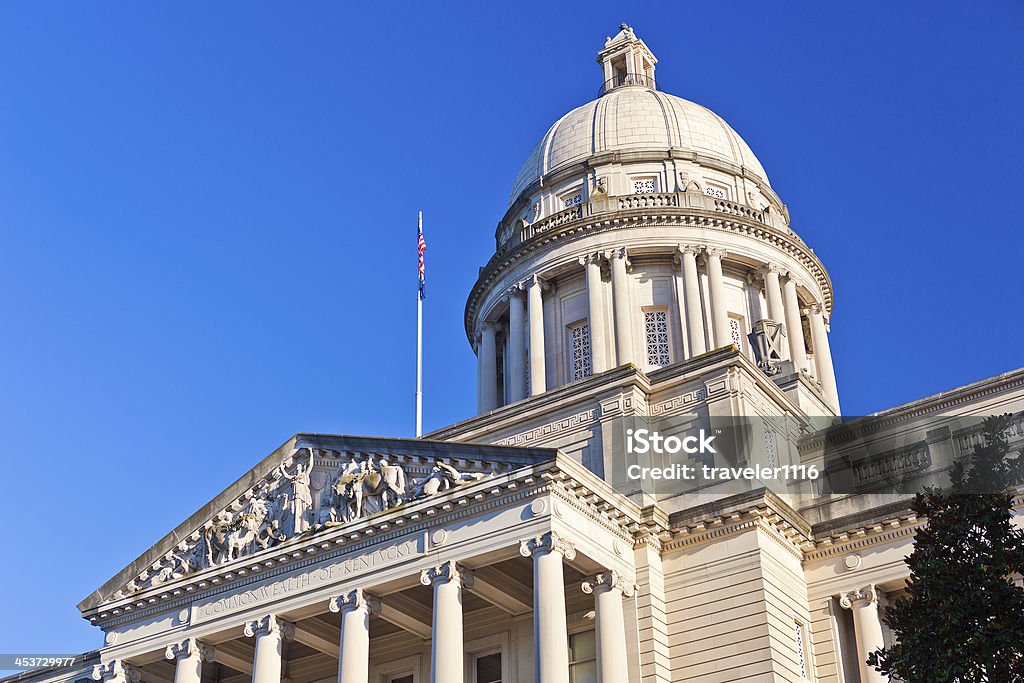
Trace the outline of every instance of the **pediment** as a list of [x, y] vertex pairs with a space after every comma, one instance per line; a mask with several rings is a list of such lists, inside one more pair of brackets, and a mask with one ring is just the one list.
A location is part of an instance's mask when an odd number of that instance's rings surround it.
[[154, 589], [169, 588], [204, 571], [230, 569], [234, 564], [245, 565], [247, 558], [263, 551], [388, 512], [412, 502], [443, 494], [469, 483], [555, 459], [555, 450], [403, 439], [304, 434], [297, 434], [80, 604], [83, 612]]

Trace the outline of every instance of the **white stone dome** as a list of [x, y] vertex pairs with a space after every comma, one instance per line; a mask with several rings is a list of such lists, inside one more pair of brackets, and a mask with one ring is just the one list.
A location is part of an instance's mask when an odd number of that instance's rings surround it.
[[614, 89], [600, 97], [569, 112], [555, 122], [533, 149], [517, 175], [511, 191], [510, 206], [522, 192], [540, 178], [565, 166], [605, 152], [660, 152], [672, 150], [692, 152], [743, 167], [768, 184], [767, 174], [745, 141], [719, 116], [699, 104], [643, 86], [629, 86]]

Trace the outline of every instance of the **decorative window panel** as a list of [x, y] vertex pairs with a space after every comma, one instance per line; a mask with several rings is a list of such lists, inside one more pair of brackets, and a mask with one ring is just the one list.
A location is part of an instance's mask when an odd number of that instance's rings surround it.
[[592, 374], [591, 342], [589, 324], [585, 323], [572, 327], [570, 331], [571, 354], [572, 360], [572, 381], [585, 378]]
[[728, 199], [728, 192], [723, 188], [711, 185], [706, 185], [704, 190], [705, 194], [714, 198], [721, 199]]
[[764, 434], [764, 438], [766, 458], [766, 463], [769, 468], [773, 468], [776, 467], [777, 461], [777, 456], [776, 439], [775, 434], [765, 427]]
[[645, 326], [647, 357], [647, 363], [651, 366], [664, 366], [670, 364], [670, 359], [667, 311], [649, 311], [645, 314]]
[[807, 678], [807, 669], [804, 645], [804, 640], [803, 625], [798, 622], [794, 624], [794, 640], [797, 656], [797, 662], [799, 673], [802, 678]]
[[633, 194], [644, 194], [656, 192], [656, 183], [655, 178], [637, 178], [632, 180]]
[[742, 350], [743, 347], [742, 342], [741, 324], [739, 319], [730, 317], [729, 322], [730, 335], [732, 343], [736, 345], [736, 347]]
[[571, 208], [580, 205], [583, 201], [583, 194], [582, 189], [570, 195], [563, 197], [562, 201], [563, 205], [563, 209]]

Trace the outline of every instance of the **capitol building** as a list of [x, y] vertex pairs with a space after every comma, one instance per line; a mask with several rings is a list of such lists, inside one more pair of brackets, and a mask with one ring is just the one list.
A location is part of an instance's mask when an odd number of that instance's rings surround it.
[[[728, 123], [704, 107], [658, 89], [656, 56], [628, 25], [598, 51], [593, 83], [601, 95], [556, 120], [525, 158], [496, 229], [494, 254], [482, 269], [465, 305], [465, 333], [477, 357], [477, 415], [414, 440], [297, 433], [239, 478], [77, 605], [83, 617], [102, 631], [102, 647], [65, 667], [32, 670], [4, 679], [5, 683], [651, 683], [754, 681], [873, 683], [886, 679], [863, 663], [868, 652], [893, 641], [879, 615], [904, 592], [917, 520], [910, 507], [912, 483], [941, 481], [947, 469], [978, 442], [977, 416], [1017, 414], [1012, 444], [1024, 444], [1024, 370], [1013, 371], [842, 424], [842, 439], [834, 434], [841, 406], [829, 341], [834, 284], [752, 150]], [[645, 477], [667, 462], [763, 471], [812, 466], [829, 476], [675, 483]], [[730, 448], [694, 448], [659, 460], [628, 448], [638, 428], [678, 435], [721, 434], [720, 424], [737, 425], [744, 438]]]

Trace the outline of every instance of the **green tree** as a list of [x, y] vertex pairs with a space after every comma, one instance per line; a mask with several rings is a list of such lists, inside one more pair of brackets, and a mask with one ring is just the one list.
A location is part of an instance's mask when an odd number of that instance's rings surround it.
[[913, 552], [905, 559], [910, 571], [906, 598], [896, 601], [885, 612], [882, 619], [896, 634], [897, 644], [871, 653], [867, 662], [882, 673], [909, 683], [999, 683], [1024, 681], [1024, 589], [1014, 585], [1012, 576], [1024, 574], [1024, 533], [1012, 523], [1013, 491], [1022, 480], [1024, 456], [1011, 457], [1006, 435], [1012, 417], [1008, 415], [983, 420], [984, 444], [976, 446], [966, 467], [958, 461], [951, 471], [952, 485], [948, 490], [927, 489], [916, 495], [912, 510], [928, 523], [916, 535]]

